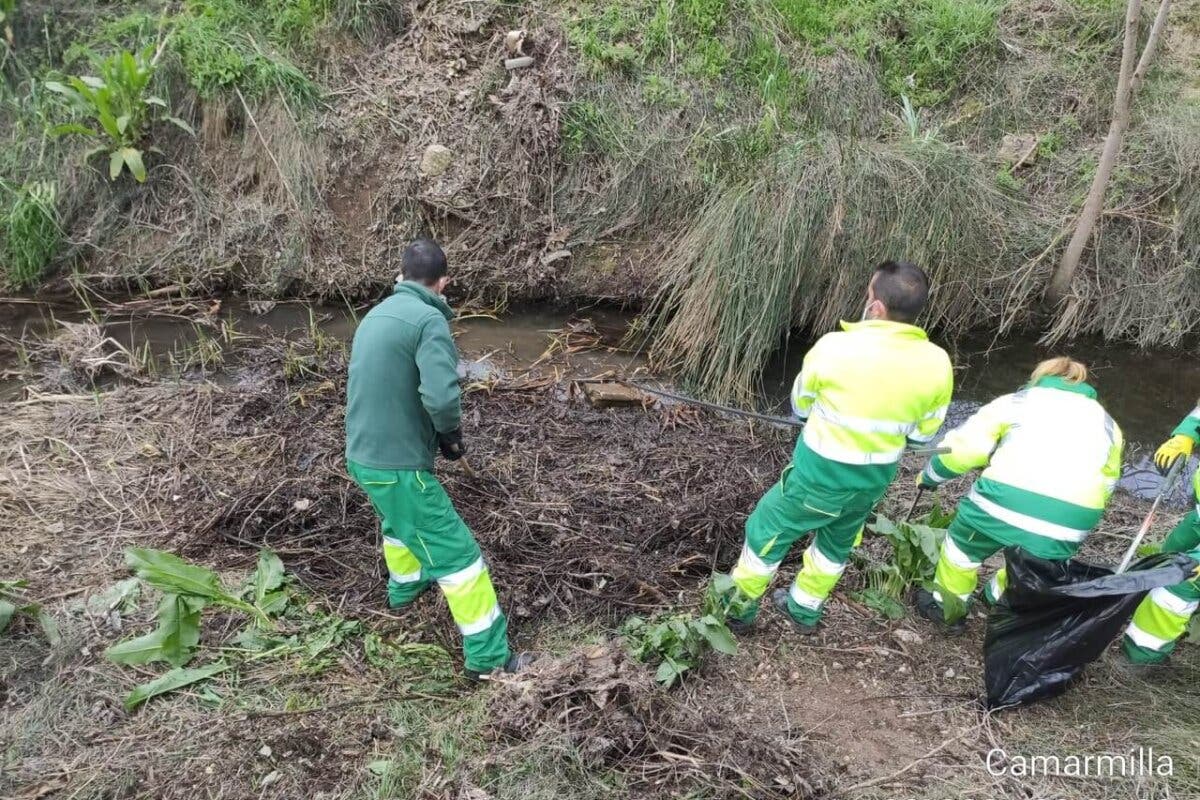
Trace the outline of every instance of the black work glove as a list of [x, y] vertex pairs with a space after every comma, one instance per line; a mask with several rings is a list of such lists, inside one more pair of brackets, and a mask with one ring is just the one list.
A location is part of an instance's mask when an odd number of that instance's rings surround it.
[[456, 429], [446, 433], [437, 433], [437, 439], [438, 445], [442, 455], [449, 460], [459, 460], [465, 453], [465, 446], [463, 443], [461, 429]]

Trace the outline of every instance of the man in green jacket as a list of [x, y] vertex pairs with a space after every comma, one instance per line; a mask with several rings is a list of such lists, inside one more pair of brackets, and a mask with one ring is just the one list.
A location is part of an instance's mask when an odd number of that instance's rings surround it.
[[448, 322], [454, 315], [441, 294], [448, 282], [446, 257], [440, 247], [429, 239], [417, 239], [402, 253], [402, 274], [391, 295], [365, 315], [354, 336], [349, 367], [346, 416], [346, 455], [349, 474], [367, 495], [381, 522], [390, 607], [407, 606], [435, 580], [446, 597], [450, 611], [464, 638], [465, 670], [468, 677], [477, 680], [497, 670], [516, 672], [529, 657], [510, 654], [507, 627], [478, 544], [433, 473], [436, 450], [452, 461], [461, 458], [465, 451], [461, 433], [461, 399], [457, 373], [458, 355]]

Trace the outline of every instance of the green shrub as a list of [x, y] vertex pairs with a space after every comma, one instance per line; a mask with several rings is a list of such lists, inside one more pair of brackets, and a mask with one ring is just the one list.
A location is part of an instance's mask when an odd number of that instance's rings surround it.
[[109, 176], [114, 180], [127, 168], [138, 182], [144, 182], [147, 174], [140, 145], [148, 132], [149, 124], [156, 116], [190, 132], [191, 128], [187, 123], [169, 114], [165, 100], [149, 94], [149, 86], [154, 76], [163, 45], [156, 49], [151, 45], [136, 54], [123, 50], [99, 62], [99, 76], [72, 76], [66, 82], [48, 81], [45, 87], [65, 97], [75, 114], [92, 120], [96, 128], [74, 122], [59, 125], [54, 129], [57, 134], [81, 134], [103, 141], [93, 152], [108, 151], [110, 158]]
[[737, 646], [726, 620], [730, 613], [737, 613], [734, 606], [747, 601], [741, 599], [729, 575], [715, 574], [706, 592], [702, 609], [697, 616], [681, 613], [660, 615], [648, 621], [638, 617], [631, 618], [620, 628], [632, 656], [640, 661], [658, 664], [655, 679], [669, 687], [680, 681], [686, 674], [699, 666], [708, 652], [712, 650], [731, 655], [736, 653]]
[[908, 94], [918, 106], [931, 106], [942, 100], [958, 86], [969, 64], [983, 52], [998, 47], [997, 20], [1005, 4], [999, 0], [772, 0], [772, 4], [793, 34], [821, 50], [843, 47], [864, 58], [878, 60], [886, 87], [893, 95]]
[[13, 199], [0, 220], [0, 239], [3, 243], [3, 258], [8, 282], [16, 288], [31, 288], [40, 279], [61, 244], [62, 234], [57, 218], [55, 184], [47, 182], [35, 182], [21, 187], [13, 192]]
[[[319, 31], [335, 21], [332, 15], [334, 0], [267, 0], [258, 3], [245, 0], [186, 0], [178, 12], [160, 17], [138, 11], [108, 21], [88, 43], [71, 47], [64, 59], [69, 64], [73, 57], [114, 46], [135, 49], [163, 29], [170, 31], [169, 46], [191, 86], [205, 99], [236, 89], [248, 98], [278, 91], [297, 103], [312, 104], [320, 95], [312, 79], [297, 66], [294, 57], [315, 54]], [[345, 16], [337, 18], [339, 24], [364, 29], [373, 18], [365, 11], [356, 12], [349, 6], [384, 5], [384, 0], [374, 2], [347, 3]]]

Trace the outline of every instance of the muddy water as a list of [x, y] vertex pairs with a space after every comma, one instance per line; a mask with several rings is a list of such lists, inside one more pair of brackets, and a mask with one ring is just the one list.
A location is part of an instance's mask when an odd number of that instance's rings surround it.
[[[1179, 351], [1158, 351], [1087, 341], [1047, 350], [1030, 337], [1013, 336], [998, 340], [987, 338], [967, 339], [948, 346], [956, 366], [956, 398], [950, 422], [962, 419], [983, 402], [1021, 386], [1037, 361], [1050, 355], [1069, 354], [1089, 364], [1103, 403], [1122, 427], [1130, 444], [1123, 487], [1139, 495], [1153, 494], [1160, 482], [1146, 455], [1192, 407], [1200, 391], [1200, 355]], [[227, 298], [210, 318], [215, 324], [198, 324], [190, 317], [148, 313], [117, 304], [97, 313], [78, 308], [37, 303], [0, 301], [0, 342], [52, 334], [62, 321], [100, 320], [107, 334], [131, 350], [146, 348], [159, 359], [194, 345], [202, 337], [218, 340], [222, 326], [243, 336], [259, 333], [299, 336], [315, 325], [328, 335], [348, 342], [364, 309], [285, 302], [263, 308]], [[518, 310], [498, 319], [476, 316], [457, 321], [455, 327], [465, 375], [480, 376], [533, 363], [554, 346], [564, 327], [586, 320], [604, 343], [617, 346], [632, 316], [607, 309], [585, 309], [573, 311]], [[786, 415], [788, 391], [809, 343], [793, 341], [772, 360], [763, 376], [761, 409]], [[582, 377], [644, 364], [643, 360], [621, 351], [592, 350], [572, 356], [573, 374]], [[0, 344], [0, 398], [11, 398], [21, 391], [19, 381], [11, 372], [20, 349]], [[1184, 484], [1172, 499], [1186, 503], [1188, 488]]]

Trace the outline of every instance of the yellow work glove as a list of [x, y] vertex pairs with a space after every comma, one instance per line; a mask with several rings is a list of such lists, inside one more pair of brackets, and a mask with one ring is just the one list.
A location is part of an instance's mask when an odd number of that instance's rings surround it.
[[1187, 458], [1192, 454], [1194, 443], [1191, 437], [1183, 434], [1173, 436], [1156, 451], [1154, 458], [1155, 464], [1160, 471], [1165, 473], [1179, 457]]

